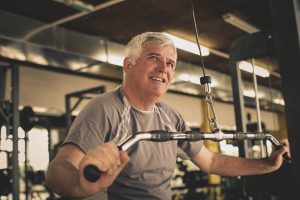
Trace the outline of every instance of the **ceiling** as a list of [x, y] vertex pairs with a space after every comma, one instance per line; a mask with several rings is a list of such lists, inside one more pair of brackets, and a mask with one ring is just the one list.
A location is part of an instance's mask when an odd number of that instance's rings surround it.
[[[10, 0], [1, 2], [0, 10], [20, 16], [36, 20], [44, 23], [85, 34], [96, 37], [102, 37], [114, 42], [122, 44], [126, 44], [132, 36], [145, 31], [164, 31], [185, 39], [195, 42], [196, 40], [191, 7], [191, 1], [187, 0], [76, 0], [28, 0], [24, 1]], [[210, 55], [204, 58], [204, 63], [206, 68], [230, 75], [228, 55], [230, 46], [235, 39], [248, 33], [224, 21], [222, 15], [230, 13], [246, 21], [261, 30], [272, 30], [272, 20], [270, 8], [270, 2], [267, 0], [193, 0], [195, 13], [200, 41], [200, 44], [205, 46], [212, 50]], [[262, 78], [258, 77], [258, 83], [267, 87], [270, 85], [270, 80], [272, 81], [272, 87], [281, 90], [281, 80], [279, 75], [278, 65], [274, 55], [270, 55], [267, 57], [257, 59], [257, 62], [271, 71], [271, 79]], [[200, 68], [202, 66], [200, 56], [180, 50], [178, 52], [178, 59], [186, 63], [191, 64]], [[251, 74], [243, 73], [243, 77], [247, 80], [251, 80]], [[20, 32], [17, 26], [13, 27]]]

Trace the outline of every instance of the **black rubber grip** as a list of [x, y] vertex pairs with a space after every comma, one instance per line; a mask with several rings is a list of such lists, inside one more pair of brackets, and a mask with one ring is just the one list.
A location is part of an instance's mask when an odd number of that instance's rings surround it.
[[190, 141], [197, 141], [205, 139], [204, 138], [202, 134], [190, 132], [188, 133], [187, 134], [187, 140]]
[[83, 174], [86, 179], [91, 182], [95, 182], [100, 179], [102, 173], [96, 166], [92, 165], [87, 165], [84, 169]]

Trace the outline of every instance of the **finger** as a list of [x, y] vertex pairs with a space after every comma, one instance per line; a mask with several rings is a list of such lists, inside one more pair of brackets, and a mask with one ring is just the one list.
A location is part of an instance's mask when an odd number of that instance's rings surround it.
[[103, 150], [102, 159], [105, 159], [107, 162], [109, 169], [112, 170], [120, 163], [120, 156], [118, 152], [116, 153], [117, 154], [113, 153], [111, 149], [105, 149]]
[[284, 146], [285, 151], [284, 154], [285, 156], [285, 153], [290, 160], [291, 157], [290, 150], [288, 146]]
[[113, 166], [117, 164], [115, 163], [120, 163], [120, 158], [119, 151], [117, 147], [114, 143], [111, 142], [103, 144], [100, 148], [99, 146], [99, 151], [93, 152], [97, 154], [96, 156], [100, 159], [103, 158], [108, 161], [111, 165], [111, 167], [115, 167]]
[[288, 151], [286, 147], [284, 146], [282, 146], [282, 147], [276, 150], [275, 153], [282, 156], [282, 155]]
[[281, 157], [286, 161], [290, 163], [291, 162], [291, 158], [289, 152], [289, 148], [285, 146], [283, 147], [282, 147], [278, 153], [280, 154], [277, 154]]
[[90, 160], [91, 158], [89, 157], [85, 159], [84, 159], [80, 165], [82, 167], [79, 167], [83, 170], [82, 172], [87, 169], [87, 167], [93, 166], [94, 167], [101, 172], [106, 173], [107, 173], [107, 172], [109, 168], [107, 164], [104, 160], [98, 159], [94, 159]]
[[127, 152], [122, 151], [120, 152], [121, 164], [116, 168], [115, 173], [117, 176], [126, 165], [128, 163], [129, 159]]
[[280, 140], [280, 144], [281, 143], [285, 145], [289, 146], [289, 142], [288, 139], [285, 138], [285, 139]]
[[287, 151], [285, 150], [289, 149], [289, 147], [284, 145], [285, 144], [282, 144], [275, 146], [275, 150], [277, 150], [275, 152]]
[[289, 152], [289, 147], [287, 146], [283, 146], [284, 153], [287, 152]]
[[124, 165], [122, 166], [126, 165], [129, 160], [129, 157], [127, 152], [121, 151], [120, 153], [121, 165]]
[[[112, 153], [113, 151], [109, 148], [108, 148], [106, 144], [106, 147], [104, 146], [88, 152], [84, 160], [84, 166], [90, 164], [94, 165], [100, 170], [104, 172], [106, 172], [110, 174], [113, 173], [113, 170], [117, 164], [116, 160], [115, 162], [116, 158], [117, 156]], [[117, 159], [121, 159], [119, 158], [117, 158]]]

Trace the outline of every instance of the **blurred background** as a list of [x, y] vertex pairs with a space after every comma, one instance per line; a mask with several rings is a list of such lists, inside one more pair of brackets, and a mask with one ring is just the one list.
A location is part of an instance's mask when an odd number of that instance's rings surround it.
[[[298, 1], [260, 0], [142, 0], [33, 0], [21, 1], [12, 0], [0, 2], [0, 124], [1, 128], [0, 147], [0, 199], [57, 199], [62, 198], [47, 189], [45, 185], [44, 173], [50, 160], [55, 156], [73, 120], [88, 101], [96, 95], [116, 88], [122, 81], [124, 50], [126, 43], [136, 34], [147, 31], [163, 31], [175, 41], [178, 51], [178, 59], [175, 78], [167, 94], [163, 100], [181, 113], [191, 128], [196, 131], [210, 132], [206, 112], [207, 106], [200, 80], [203, 75], [201, 58], [197, 47], [193, 17], [194, 12], [201, 50], [206, 74], [212, 77], [211, 92], [218, 121], [222, 130], [227, 133], [242, 131], [269, 133], [279, 140], [284, 139], [290, 140], [294, 161], [298, 160], [297, 125], [299, 95], [295, 86], [300, 84], [296, 73], [300, 63], [299, 56], [299, 39], [300, 15]], [[189, 162], [178, 159], [172, 183], [173, 199], [296, 199], [295, 186], [300, 179], [297, 170], [297, 161], [285, 166], [278, 172], [270, 175], [254, 177], [222, 177], [206, 174]], [[272, 152], [272, 143], [255, 141], [240, 143], [232, 141], [206, 142], [205, 145], [214, 151], [229, 155], [253, 158], [264, 158]]]

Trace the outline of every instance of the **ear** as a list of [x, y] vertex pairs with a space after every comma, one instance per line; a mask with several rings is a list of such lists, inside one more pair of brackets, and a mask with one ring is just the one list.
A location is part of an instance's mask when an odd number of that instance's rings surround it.
[[130, 58], [125, 58], [123, 62], [124, 70], [125, 75], [127, 73], [132, 69], [132, 65], [129, 59]]

